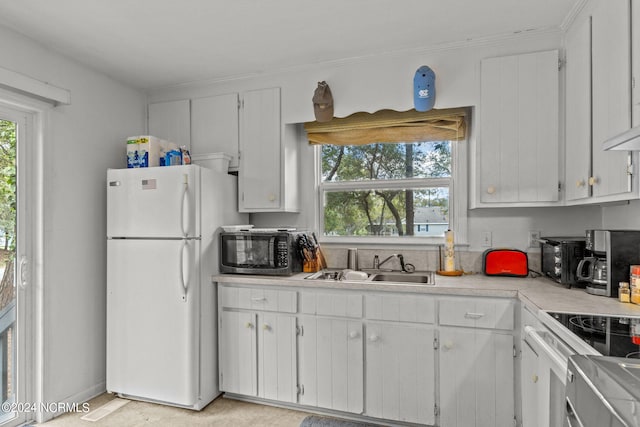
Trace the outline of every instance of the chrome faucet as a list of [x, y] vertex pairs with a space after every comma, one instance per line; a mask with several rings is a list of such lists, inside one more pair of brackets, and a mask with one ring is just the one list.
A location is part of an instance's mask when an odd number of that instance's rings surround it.
[[401, 271], [410, 273], [415, 271], [415, 267], [411, 264], [405, 264], [403, 254], [392, 254], [380, 262], [378, 254], [374, 256], [373, 265], [373, 269], [380, 269], [381, 266], [393, 258], [397, 258], [399, 261], [401, 267]]

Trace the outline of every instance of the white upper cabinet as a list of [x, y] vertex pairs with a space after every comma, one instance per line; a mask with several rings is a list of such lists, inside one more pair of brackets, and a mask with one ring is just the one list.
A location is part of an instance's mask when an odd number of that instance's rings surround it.
[[640, 8], [636, 5], [631, 9], [632, 15], [632, 29], [631, 34], [632, 38], [631, 42], [632, 54], [632, 87], [632, 118], [633, 126], [640, 126]]
[[595, 203], [632, 199], [638, 197], [638, 191], [634, 188], [638, 181], [632, 174], [632, 154], [624, 151], [603, 151], [602, 146], [604, 141], [631, 128], [632, 99], [630, 0], [614, 0], [609, 2], [592, 1], [583, 9], [567, 32], [565, 40], [566, 56], [566, 200], [568, 204]]
[[593, 197], [600, 197], [631, 193], [631, 177], [628, 170], [629, 152], [602, 151], [602, 144], [606, 140], [631, 128], [631, 118], [630, 31], [630, 0], [614, 0], [605, 2], [599, 1], [592, 2], [594, 6], [592, 18], [592, 61], [593, 155]]
[[481, 64], [481, 88], [480, 133], [477, 143], [476, 206], [525, 206], [552, 205], [558, 201], [559, 103], [558, 50], [484, 59]]
[[280, 88], [271, 88], [244, 92], [241, 111], [239, 186], [239, 212], [299, 212], [298, 187], [298, 133], [294, 125], [284, 125], [281, 121]]
[[229, 166], [229, 170], [238, 170], [239, 138], [239, 96], [237, 92], [215, 96], [191, 99], [191, 155], [197, 155], [222, 152], [232, 156]]
[[153, 103], [148, 105], [148, 122], [149, 134], [175, 143], [179, 146], [186, 146], [189, 150], [191, 145], [190, 110], [190, 100], [183, 100]]
[[567, 105], [565, 117], [566, 170], [565, 191], [566, 200], [570, 201], [589, 197], [591, 188], [589, 184], [591, 156], [591, 26], [591, 19], [586, 19], [576, 23], [567, 32], [565, 42], [566, 101]]

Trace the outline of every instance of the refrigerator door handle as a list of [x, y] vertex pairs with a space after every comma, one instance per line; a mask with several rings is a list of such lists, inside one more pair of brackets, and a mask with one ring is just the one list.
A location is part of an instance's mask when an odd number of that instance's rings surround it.
[[[180, 263], [179, 268], [181, 283], [181, 299], [186, 302], [186, 296], [188, 288], [189, 276], [188, 278], [189, 264], [189, 260], [188, 241], [184, 240], [181, 247]], [[187, 268], [185, 268], [185, 254], [186, 256], [186, 260]]]
[[[188, 211], [189, 205], [188, 200], [188, 175], [183, 173], [183, 188], [181, 210], [181, 225], [184, 238], [188, 236], [189, 228], [189, 222], [190, 214], [191, 213], [187, 212], [185, 216], [185, 211]], [[184, 223], [186, 218], [186, 224]]]

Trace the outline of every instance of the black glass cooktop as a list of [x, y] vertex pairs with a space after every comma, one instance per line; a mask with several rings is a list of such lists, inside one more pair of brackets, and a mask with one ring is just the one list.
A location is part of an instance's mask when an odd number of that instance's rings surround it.
[[[640, 318], [619, 317], [611, 316], [603, 316], [584, 314], [557, 313], [548, 312], [551, 316], [584, 341], [604, 356], [609, 356], [633, 358], [640, 358], [640, 323]], [[638, 331], [639, 336], [634, 337], [631, 331]]]

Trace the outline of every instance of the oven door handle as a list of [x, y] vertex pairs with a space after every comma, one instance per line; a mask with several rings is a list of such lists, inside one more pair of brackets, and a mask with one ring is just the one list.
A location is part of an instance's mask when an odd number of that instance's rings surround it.
[[565, 411], [565, 422], [563, 427], [582, 427], [583, 425], [576, 415], [572, 405], [568, 398], [567, 398], [565, 402], [566, 406]]
[[531, 326], [527, 325], [524, 329], [525, 333], [525, 339], [534, 349], [542, 351], [547, 358], [551, 360], [551, 367], [559, 378], [563, 380], [565, 379], [568, 359], [563, 355], [557, 351], [545, 341], [538, 331]]

